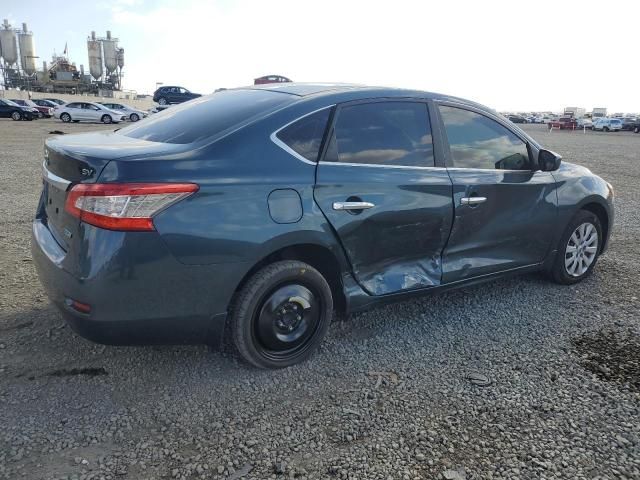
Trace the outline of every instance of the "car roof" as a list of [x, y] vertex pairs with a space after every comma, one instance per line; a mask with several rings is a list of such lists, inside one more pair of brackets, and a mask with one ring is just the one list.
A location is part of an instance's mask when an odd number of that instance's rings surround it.
[[389, 87], [371, 86], [356, 84], [334, 83], [306, 83], [293, 82], [289, 83], [283, 83], [243, 86], [238, 89], [263, 90], [284, 93], [302, 98], [337, 97], [342, 101], [352, 93], [354, 100], [361, 98], [386, 98], [393, 97], [404, 98], [425, 98], [464, 104], [492, 112], [494, 111], [481, 104], [457, 97], [426, 91]]

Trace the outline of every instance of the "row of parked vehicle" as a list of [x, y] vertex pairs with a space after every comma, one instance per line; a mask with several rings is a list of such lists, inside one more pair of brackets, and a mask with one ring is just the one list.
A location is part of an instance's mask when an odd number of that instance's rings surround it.
[[129, 121], [136, 122], [146, 117], [151, 113], [121, 103], [109, 102], [89, 102], [85, 101], [69, 102], [54, 98], [29, 100], [17, 99], [0, 99], [0, 117], [13, 119], [15, 121], [26, 120], [30, 121], [40, 118], [49, 118], [53, 117], [67, 123], [85, 121], [107, 123], [118, 123], [122, 121]]
[[53, 115], [65, 123], [85, 121], [94, 122], [99, 122], [107, 124], [128, 121], [136, 122], [148, 116], [148, 112], [119, 103], [91, 102], [81, 101], [83, 102], [71, 102], [60, 106], [56, 108]]
[[551, 116], [547, 115], [541, 116], [525, 116], [518, 114], [506, 114], [504, 116], [514, 123], [536, 123], [547, 124], [554, 128], [561, 129], [581, 129], [585, 128], [599, 131], [610, 132], [621, 131], [625, 130], [640, 133], [640, 117], [603, 117], [591, 118], [585, 117], [575, 118], [571, 115], [557, 116]]
[[16, 121], [25, 120], [32, 120], [40, 118], [51, 118], [56, 108], [66, 102], [56, 99], [39, 99], [33, 100], [11, 99], [0, 99], [0, 118], [10, 118]]

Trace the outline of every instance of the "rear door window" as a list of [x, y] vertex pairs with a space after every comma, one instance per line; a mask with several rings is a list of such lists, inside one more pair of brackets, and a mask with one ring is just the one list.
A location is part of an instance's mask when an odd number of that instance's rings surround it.
[[297, 154], [312, 162], [316, 162], [318, 158], [319, 152], [331, 110], [331, 108], [327, 108], [306, 116], [285, 127], [277, 133], [276, 137]]
[[419, 102], [398, 102], [389, 101], [344, 106], [339, 112], [332, 137], [325, 156], [326, 161], [345, 163], [396, 166], [423, 167], [434, 166], [434, 160], [431, 128], [426, 104]]
[[246, 124], [295, 101], [298, 97], [286, 94], [264, 90], [239, 89], [222, 91], [206, 96], [197, 98], [185, 103], [167, 109], [146, 119], [145, 122], [135, 123], [130, 126], [120, 129], [117, 133], [130, 137], [155, 142], [182, 144], [193, 143], [222, 134], [240, 126]]

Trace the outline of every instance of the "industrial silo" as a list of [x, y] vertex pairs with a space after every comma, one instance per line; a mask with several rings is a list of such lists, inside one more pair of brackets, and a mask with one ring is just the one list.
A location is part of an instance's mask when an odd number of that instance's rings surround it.
[[22, 23], [22, 31], [18, 32], [18, 40], [20, 51], [20, 55], [22, 70], [29, 75], [36, 73], [36, 58], [33, 35], [27, 28], [27, 23]]
[[91, 31], [91, 37], [87, 40], [89, 63], [89, 70], [91, 75], [95, 80], [99, 80], [102, 76], [103, 72], [102, 61], [102, 46], [101, 41], [95, 39], [95, 31]]
[[123, 68], [125, 63], [124, 58], [124, 48], [119, 48], [117, 51], [117, 64], [120, 69], [122, 69]]
[[50, 78], [48, 66], [46, 61], [42, 61], [42, 71], [38, 72], [37, 73], [37, 80], [41, 83], [48, 83], [50, 80]]
[[15, 31], [11, 29], [11, 26], [6, 18], [0, 30], [0, 42], [2, 46], [2, 56], [6, 64], [9, 66], [16, 64], [18, 59], [18, 54], [16, 36]]
[[111, 75], [116, 69], [118, 64], [117, 59], [117, 39], [111, 39], [111, 32], [107, 31], [107, 38], [102, 40], [103, 45], [104, 57], [104, 62], [106, 70], [107, 75]]

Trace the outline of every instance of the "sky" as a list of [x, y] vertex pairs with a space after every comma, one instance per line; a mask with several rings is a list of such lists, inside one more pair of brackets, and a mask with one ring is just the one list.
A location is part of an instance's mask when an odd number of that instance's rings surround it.
[[310, 2], [303, 0], [0, 0], [0, 21], [6, 17], [16, 28], [26, 21], [34, 36], [39, 63], [68, 46], [70, 59], [88, 70], [86, 39], [92, 30], [103, 37], [109, 29], [125, 50], [123, 87], [142, 93], [152, 93], [158, 83], [182, 86], [199, 93], [252, 84], [254, 78], [268, 74], [280, 74], [300, 82], [338, 82], [410, 88], [445, 93], [470, 99], [502, 111], [560, 111], [567, 106], [608, 108], [609, 112], [640, 112], [638, 82], [640, 67], [635, 39], [640, 27], [640, 1], [622, 0], [612, 3], [588, 0], [448, 0], [444, 1], [376, 0], [326, 0]]

